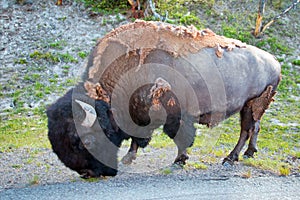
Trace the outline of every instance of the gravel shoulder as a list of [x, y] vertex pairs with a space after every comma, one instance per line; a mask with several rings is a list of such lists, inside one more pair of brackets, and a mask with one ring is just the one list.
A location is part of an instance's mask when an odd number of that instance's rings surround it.
[[269, 199], [299, 199], [299, 194], [298, 189], [300, 185], [299, 178], [264, 177], [249, 179], [232, 178], [225, 180], [218, 180], [201, 178], [196, 175], [190, 176], [177, 176], [147, 176], [129, 177], [118, 179], [112, 179], [95, 183], [81, 183], [77, 182], [72, 184], [61, 184], [42, 186], [40, 187], [8, 190], [3, 192], [1, 199], [36, 199], [40, 200], [47, 199], [96, 199], [100, 198], [104, 200], [117, 199], [149, 199], [175, 199], [179, 200], [190, 199], [256, 199], [264, 200]]
[[[128, 189], [133, 188], [141, 195], [139, 199], [174, 199], [171, 195], [180, 189], [183, 193], [178, 195], [178, 199], [183, 199], [189, 190], [191, 199], [196, 199], [200, 196], [205, 199], [209, 199], [208, 193], [216, 193], [222, 200], [225, 193], [234, 199], [245, 197], [250, 193], [254, 195], [255, 199], [260, 199], [258, 193], [265, 197], [271, 193], [276, 200], [277, 194], [281, 193], [292, 199], [296, 199], [297, 192], [296, 188], [300, 187], [299, 173], [286, 178], [279, 177], [275, 174], [240, 164], [236, 164], [233, 168], [229, 169], [219, 164], [208, 164], [208, 170], [187, 170], [170, 166], [176, 154], [175, 148], [153, 149], [149, 147], [142, 151], [135, 162], [130, 166], [119, 166], [120, 172], [115, 178], [101, 179], [91, 183], [81, 179], [78, 174], [65, 167], [50, 149], [19, 149], [12, 152], [0, 152], [0, 193], [1, 199], [8, 199], [12, 197], [18, 199], [56, 199], [61, 198], [70, 200], [74, 191], [78, 193], [78, 197], [71, 199], [93, 199], [97, 196], [101, 196], [105, 199], [113, 199], [109, 191], [116, 190], [114, 199], [129, 199], [134, 196], [133, 190], [128, 193]], [[85, 60], [79, 57], [78, 52], [89, 52], [96, 40], [115, 27], [127, 22], [124, 18], [117, 16], [91, 16], [83, 6], [72, 1], [65, 1], [64, 7], [58, 7], [54, 5], [53, 1], [43, 0], [18, 5], [8, 0], [0, 0], [0, 81], [4, 94], [1, 98], [0, 114], [5, 115], [4, 110], [14, 109], [14, 100], [8, 95], [13, 93], [16, 88], [26, 89], [28, 82], [24, 77], [32, 70], [26, 65], [15, 62], [22, 57], [32, 64], [32, 68], [43, 65], [43, 71], [39, 72], [42, 77], [41, 84], [48, 85], [49, 80], [57, 75], [57, 85], [62, 84], [65, 79], [79, 77]], [[64, 62], [53, 63], [33, 60], [29, 55], [35, 51], [58, 51], [48, 46], [51, 42], [66, 41], [59, 53], [69, 53], [79, 61], [72, 65], [67, 74], [62, 71]], [[43, 100], [27, 97], [24, 104], [33, 108], [39, 106]], [[63, 94], [48, 94], [47, 103], [52, 102]], [[250, 171], [252, 179], [242, 179]], [[162, 188], [165, 188], [160, 196], [155, 191]], [[126, 148], [121, 148], [120, 157], [126, 152]], [[165, 169], [171, 169], [172, 173], [167, 175]], [[230, 185], [228, 189], [223, 189], [224, 184]], [[197, 191], [199, 187], [203, 188], [203, 192]], [[191, 161], [199, 159], [192, 156]], [[274, 189], [274, 185], [279, 185], [278, 189]], [[68, 188], [63, 186], [72, 183]], [[168, 185], [171, 179], [172, 185]], [[266, 185], [265, 189], [260, 187]]]

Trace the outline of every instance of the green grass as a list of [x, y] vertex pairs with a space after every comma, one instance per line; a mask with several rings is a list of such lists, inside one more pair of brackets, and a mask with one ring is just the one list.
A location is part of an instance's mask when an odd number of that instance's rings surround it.
[[62, 62], [69, 63], [78, 63], [78, 60], [69, 53], [60, 53], [46, 52], [41, 52], [36, 50], [28, 56], [30, 56], [30, 58], [37, 60], [43, 60], [41, 59], [54, 63]]
[[290, 174], [290, 170], [288, 166], [284, 165], [282, 165], [279, 169], [279, 174], [282, 176], [288, 176]]
[[79, 53], [78, 51], [78, 56], [83, 59], [85, 59], [88, 55], [88, 53], [86, 52], [80, 51]]
[[28, 63], [26, 59], [27, 58], [20, 58], [19, 60], [15, 60], [15, 63], [18, 64], [27, 64]]
[[82, 181], [92, 183], [99, 182], [101, 180], [105, 180], [105, 177], [100, 177], [102, 178], [87, 178], [89, 179], [85, 178], [81, 178]]
[[150, 140], [150, 145], [155, 148], [163, 148], [172, 147], [174, 146], [174, 142], [165, 134], [163, 132], [161, 128], [158, 129], [154, 131], [154, 135], [155, 135], [157, 136], [153, 137], [151, 141]]
[[13, 168], [16, 169], [22, 168], [22, 165], [18, 164], [14, 164], [10, 166]]
[[127, 0], [117, 0], [113, 1], [107, 0], [76, 0], [76, 1], [84, 3], [85, 6], [91, 8], [92, 11], [97, 13], [104, 14], [113, 14], [121, 12], [121, 13], [125, 14], [126, 12], [130, 7], [128, 4]]
[[26, 114], [26, 110], [25, 113], [13, 114], [5, 117], [9, 119], [0, 119], [0, 151], [4, 152], [8, 151], [12, 151], [19, 148], [50, 148], [50, 144], [47, 137], [47, 132], [46, 128], [47, 124], [45, 115], [40, 113], [36, 113], [35, 115], [28, 117]]
[[300, 60], [293, 60], [293, 62], [291, 62], [295, 65], [298, 65], [299, 67], [300, 63]]
[[208, 169], [208, 166], [206, 164], [199, 162], [188, 162], [184, 167], [184, 169], [188, 170], [191, 169], [204, 170]]
[[50, 48], [62, 50], [64, 47], [65, 45], [66, 47], [67, 43], [65, 40], [58, 40], [60, 41], [50, 42], [49, 45]]
[[[158, 1], [157, 4], [157, 12], [162, 16], [166, 17], [171, 21], [167, 21], [173, 23], [180, 25], [189, 25], [193, 24], [194, 26], [198, 28], [202, 28], [204, 27], [202, 22], [198, 16], [197, 18], [195, 11], [190, 9], [189, 10], [187, 6], [190, 2], [189, 1], [179, 0], [168, 0], [164, 1]], [[153, 20], [153, 18], [150, 19]]]
[[172, 174], [172, 172], [173, 172], [171, 168], [167, 167], [168, 168], [165, 168], [161, 170], [161, 174], [166, 175]]
[[264, 157], [260, 157], [262, 158], [257, 158], [253, 159], [251, 158], [243, 161], [243, 164], [254, 167], [269, 171], [270, 171], [282, 176], [286, 176], [290, 174], [290, 170], [291, 166], [289, 164], [282, 162], [278, 160], [276, 160], [275, 156], [274, 158]]

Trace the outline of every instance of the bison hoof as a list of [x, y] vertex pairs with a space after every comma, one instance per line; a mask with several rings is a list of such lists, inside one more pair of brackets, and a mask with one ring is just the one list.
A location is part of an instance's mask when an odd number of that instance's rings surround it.
[[249, 158], [253, 158], [254, 157], [254, 153], [258, 151], [255, 149], [254, 150], [250, 149], [249, 151], [249, 149], [244, 153], [243, 158], [248, 159]]
[[136, 159], [136, 153], [130, 152], [129, 152], [122, 158], [121, 162], [126, 165], [130, 165], [132, 162], [132, 161]]
[[223, 166], [228, 167], [232, 167], [234, 165], [234, 161], [231, 159], [227, 157], [225, 158], [224, 159], [222, 163]]
[[185, 154], [183, 154], [179, 156], [175, 159], [174, 163], [178, 165], [182, 165], [181, 166], [186, 164], [186, 160], [190, 158]]
[[252, 155], [244, 154], [243, 157], [243, 159], [247, 159], [255, 157]]

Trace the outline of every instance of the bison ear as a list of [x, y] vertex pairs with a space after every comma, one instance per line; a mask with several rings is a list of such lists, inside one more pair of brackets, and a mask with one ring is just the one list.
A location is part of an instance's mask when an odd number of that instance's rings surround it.
[[96, 112], [93, 106], [90, 105], [86, 103], [79, 100], [75, 100], [75, 102], [77, 102], [85, 112], [86, 114], [86, 116], [81, 125], [87, 127], [92, 127], [96, 120], [97, 116]]

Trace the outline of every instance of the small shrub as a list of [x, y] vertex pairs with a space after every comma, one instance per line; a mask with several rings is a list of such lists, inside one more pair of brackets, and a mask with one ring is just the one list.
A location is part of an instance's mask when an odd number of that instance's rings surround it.
[[123, 10], [128, 10], [129, 7], [127, 3], [127, 0], [117, 0], [113, 1], [109, 0], [78, 0], [76, 1], [82, 2], [85, 6], [90, 8], [93, 12], [96, 12], [100, 14], [106, 14], [117, 13]]
[[300, 65], [300, 60], [295, 60], [291, 62], [293, 63], [292, 64], [296, 65]]
[[88, 53], [83, 51], [79, 52], [78, 51], [78, 56], [83, 59], [87, 57], [88, 55]]
[[28, 63], [26, 59], [27, 58], [20, 58], [20, 59], [15, 61], [16, 64], [23, 64], [21, 65], [26, 64]]
[[279, 172], [280, 176], [288, 176], [290, 174], [290, 170], [288, 166], [282, 166], [279, 168]]

